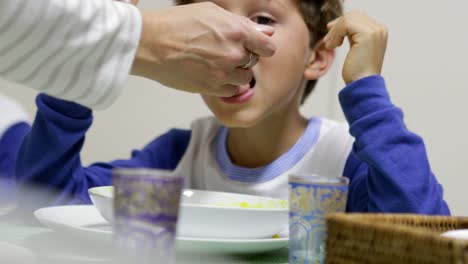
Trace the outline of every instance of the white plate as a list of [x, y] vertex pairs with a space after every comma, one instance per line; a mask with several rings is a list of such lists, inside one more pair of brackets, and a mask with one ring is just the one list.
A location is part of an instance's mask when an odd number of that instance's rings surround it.
[[[76, 238], [109, 243], [112, 241], [112, 228], [102, 217], [95, 207], [91, 205], [71, 205], [69, 206], [60, 206], [43, 208], [35, 211], [35, 217], [43, 224], [60, 233], [72, 236]], [[288, 237], [265, 239], [219, 239], [199, 238], [177, 237], [177, 251], [184, 251], [214, 252], [221, 253], [256, 253], [269, 251], [283, 248], [288, 245]]]

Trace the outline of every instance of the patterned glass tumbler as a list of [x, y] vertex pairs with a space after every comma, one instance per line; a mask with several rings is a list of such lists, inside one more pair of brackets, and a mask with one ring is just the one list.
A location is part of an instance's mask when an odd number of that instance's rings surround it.
[[289, 250], [289, 264], [313, 264], [324, 263], [326, 254], [325, 250], [326, 228], [326, 215], [335, 212], [344, 212], [346, 206], [349, 180], [344, 177], [327, 177], [315, 175], [289, 175], [289, 205], [290, 209], [289, 218], [289, 237], [290, 241]]
[[148, 169], [118, 169], [113, 171], [114, 199], [114, 241], [116, 246], [115, 263], [123, 263], [156, 264], [160, 263], [169, 264], [175, 263], [175, 238], [180, 199], [184, 181], [182, 177], [174, 176], [172, 171]]

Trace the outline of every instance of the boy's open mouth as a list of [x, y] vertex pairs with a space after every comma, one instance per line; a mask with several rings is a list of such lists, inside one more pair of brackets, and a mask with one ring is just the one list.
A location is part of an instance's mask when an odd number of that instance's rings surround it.
[[240, 93], [230, 97], [221, 97], [220, 99], [224, 101], [226, 103], [233, 104], [237, 104], [246, 102], [252, 98], [255, 92], [254, 88], [255, 88], [256, 83], [256, 79], [253, 77], [249, 83], [244, 85], [240, 86]]
[[254, 77], [253, 77], [249, 84], [250, 88], [250, 89], [254, 88], [254, 87], [256, 83], [256, 81]]
[[[243, 94], [244, 94], [250, 90], [254, 89], [254, 88], [256, 84], [256, 82], [255, 77], [252, 77], [251, 81], [247, 84], [241, 86], [241, 93], [237, 94], [233, 96], [230, 97], [237, 97]], [[248, 84], [248, 88], [247, 90], [247, 86]]]

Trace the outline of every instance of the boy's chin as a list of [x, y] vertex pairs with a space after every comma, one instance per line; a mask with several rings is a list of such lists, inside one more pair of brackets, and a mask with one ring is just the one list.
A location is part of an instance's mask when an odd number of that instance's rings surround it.
[[227, 127], [240, 128], [246, 128], [251, 127], [258, 123], [259, 119], [259, 118], [253, 115], [231, 114], [217, 114], [215, 113], [217, 120], [225, 126]]

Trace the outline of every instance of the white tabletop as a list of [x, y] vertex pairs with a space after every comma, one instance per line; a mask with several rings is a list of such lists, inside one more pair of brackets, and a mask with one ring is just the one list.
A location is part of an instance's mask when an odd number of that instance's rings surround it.
[[[108, 264], [112, 263], [112, 247], [90, 241], [85, 242], [72, 238], [64, 236], [48, 228], [39, 226], [27, 225], [9, 221], [0, 221], [0, 257], [2, 263], [20, 264], [35, 264], [39, 263], [56, 264], [104, 264]], [[178, 252], [177, 259], [178, 264], [190, 263], [191, 264], [208, 264], [212, 263], [241, 264], [245, 263], [272, 264], [279, 263], [286, 264], [288, 252], [286, 248], [279, 250], [260, 254], [244, 255], [228, 255], [200, 253], [188, 253]]]

